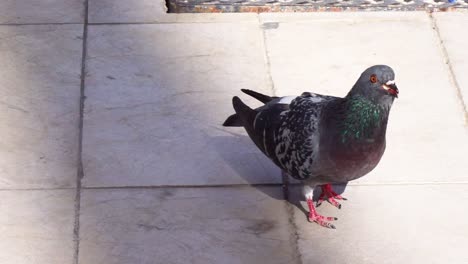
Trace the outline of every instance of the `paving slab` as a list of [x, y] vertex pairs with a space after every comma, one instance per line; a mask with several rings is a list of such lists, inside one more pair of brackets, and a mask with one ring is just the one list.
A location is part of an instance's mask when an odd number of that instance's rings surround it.
[[202, 14], [168, 14], [165, 1], [163, 0], [136, 0], [132, 1], [122, 0], [89, 0], [89, 23], [157, 23], [161, 22], [166, 23], [170, 22], [175, 23], [217, 23], [232, 22], [241, 23], [247, 21], [258, 21], [258, 15], [253, 13], [238, 13], [210, 14], [206, 13]]
[[[295, 206], [295, 222], [298, 229], [299, 242], [298, 243], [303, 263], [340, 263], [355, 264], [418, 263], [467, 263], [466, 245], [468, 241], [468, 231], [466, 227], [468, 206], [462, 202], [468, 199], [468, 184], [454, 185], [406, 185], [384, 186], [353, 186], [348, 188], [345, 196], [349, 200], [343, 202], [341, 211], [326, 203], [317, 209], [322, 215], [339, 217], [335, 222], [336, 230], [321, 227], [314, 223], [307, 222], [305, 214]], [[296, 188], [293, 192], [293, 200], [297, 199], [300, 190]], [[306, 203], [300, 205], [307, 207]]]
[[[466, 33], [466, 28], [468, 24], [468, 12], [451, 12], [449, 13], [435, 13], [433, 14], [444, 45], [448, 54], [448, 59], [450, 60], [451, 66], [454, 72], [456, 80], [459, 86], [463, 102], [467, 108], [468, 103], [468, 50], [465, 48], [468, 44], [468, 36]], [[466, 121], [468, 126], [468, 113], [465, 112], [466, 118], [465, 123]]]
[[160, 263], [171, 264], [182, 263], [237, 263], [241, 264], [256, 263], [297, 263], [298, 257], [294, 248], [294, 241], [285, 202], [282, 198], [281, 189], [277, 187], [255, 188], [210, 188], [104, 189], [84, 190], [82, 195], [80, 225], [80, 264], [103, 264], [134, 263], [146, 264]]
[[[242, 88], [251, 88], [267, 93], [271, 93], [264, 55], [261, 32], [256, 24], [183, 24], [90, 26], [87, 63], [86, 98], [84, 120], [83, 158], [85, 173], [83, 186], [137, 186], [160, 185], [200, 185], [281, 182], [280, 172], [251, 142], [242, 128], [225, 128], [220, 125], [233, 113], [231, 99], [233, 95], [239, 95]], [[259, 102], [248, 99], [247, 103], [259, 106]]]
[[43, 188], [74, 187], [76, 180], [78, 153], [78, 132], [79, 110], [82, 33], [82, 25], [35, 25], [33, 26], [0, 26], [0, 59], [2, 66], [0, 73], [0, 116], [2, 121], [0, 125], [0, 188]]
[[83, 23], [84, 19], [84, 0], [36, 0], [32, 1], [28, 0], [2, 0], [0, 3], [0, 24], [48, 23]]
[[0, 263], [30, 264], [32, 263], [69, 264], [73, 264], [74, 244], [73, 239], [74, 217], [74, 204], [75, 190], [40, 190], [27, 191], [23, 190], [17, 191], [2, 190], [0, 193], [0, 229], [2, 235], [0, 239]]
[[455, 88], [450, 81], [448, 69], [444, 63], [444, 57], [438, 45], [437, 33], [431, 28], [431, 22], [427, 14], [422, 12], [394, 13], [350, 13], [328, 14], [270, 14], [260, 15], [264, 25], [273, 81], [278, 95], [299, 94], [304, 91], [308, 91], [339, 96], [345, 96], [365, 68], [377, 64], [388, 64], [396, 71], [396, 82], [400, 90], [400, 96], [395, 102], [391, 112], [387, 134], [387, 150], [379, 166], [372, 173], [354, 182], [359, 184], [422, 182], [467, 182], [468, 169], [464, 153], [468, 146], [468, 137]]

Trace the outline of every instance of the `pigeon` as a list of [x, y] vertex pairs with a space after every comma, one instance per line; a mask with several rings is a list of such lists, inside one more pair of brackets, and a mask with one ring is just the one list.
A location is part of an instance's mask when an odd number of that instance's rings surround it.
[[[289, 96], [279, 97], [265, 95], [251, 90], [241, 89], [244, 93], [255, 98], [264, 104], [260, 107], [253, 109], [243, 103], [239, 97], [234, 96], [232, 100], [235, 113], [227, 118], [223, 125], [229, 127], [244, 127], [250, 137], [257, 147], [285, 173], [303, 183], [303, 192], [309, 208], [308, 220], [328, 228], [336, 228], [330, 222], [338, 219], [334, 217], [326, 217], [317, 213], [316, 208], [325, 200], [341, 209], [341, 204], [335, 200], [347, 200], [332, 190], [331, 184], [342, 184], [366, 175], [375, 168], [383, 156], [386, 145], [386, 131], [390, 109], [399, 92], [394, 80], [395, 73], [391, 67], [384, 65], [375, 65], [365, 70], [349, 92], [344, 98], [307, 92], [303, 93], [299, 96]], [[313, 193], [315, 187], [320, 187], [322, 191], [316, 206], [312, 203]]]

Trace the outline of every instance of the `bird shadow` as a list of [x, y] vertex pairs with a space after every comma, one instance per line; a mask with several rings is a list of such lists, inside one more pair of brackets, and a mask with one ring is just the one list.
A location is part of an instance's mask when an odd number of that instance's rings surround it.
[[[210, 143], [221, 159], [248, 185], [264, 193], [275, 200], [284, 200], [284, 196], [282, 192], [277, 189], [271, 187], [281, 187], [281, 174], [279, 168], [266, 158], [255, 146], [248, 136], [240, 134], [227, 132], [231, 135], [221, 136], [215, 136], [210, 138]], [[275, 179], [274, 175], [277, 175], [277, 180]]]
[[[307, 206], [304, 206], [305, 202], [304, 196], [302, 190], [302, 183], [285, 174], [270, 160], [260, 160], [263, 158], [267, 159], [261, 151], [257, 149], [254, 144], [247, 135], [227, 131], [223, 129], [221, 130], [231, 135], [211, 137], [210, 141], [214, 149], [227, 165], [231, 168], [250, 186], [264, 193], [270, 197], [277, 200], [282, 200], [299, 209], [307, 219], [309, 212]], [[333, 190], [340, 195], [345, 191], [347, 184], [333, 184]], [[314, 188], [313, 200], [317, 201], [321, 193], [321, 188]], [[282, 192], [275, 188], [267, 188], [270, 187], [282, 187]], [[271, 177], [273, 174], [277, 175], [278, 181]], [[241, 145], [245, 145], [240, 152], [238, 150]], [[251, 153], [247, 158], [244, 151]], [[237, 151], [232, 150], [232, 146], [236, 146]]]

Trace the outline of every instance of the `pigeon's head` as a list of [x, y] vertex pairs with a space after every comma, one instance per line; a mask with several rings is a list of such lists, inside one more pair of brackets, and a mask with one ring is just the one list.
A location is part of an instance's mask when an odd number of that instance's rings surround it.
[[394, 80], [395, 74], [391, 67], [384, 65], [376, 65], [367, 69], [363, 72], [358, 80], [350, 92], [348, 96], [356, 95], [363, 96], [372, 100], [376, 102], [393, 102], [394, 98], [397, 98], [399, 92]]

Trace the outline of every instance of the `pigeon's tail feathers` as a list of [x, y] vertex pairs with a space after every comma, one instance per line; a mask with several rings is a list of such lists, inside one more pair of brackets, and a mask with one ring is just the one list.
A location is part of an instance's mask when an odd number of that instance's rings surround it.
[[265, 129], [263, 129], [263, 134], [258, 132], [255, 126], [255, 122], [258, 112], [250, 107], [243, 103], [239, 97], [235, 96], [232, 100], [233, 102], [233, 106], [235, 110], [237, 115], [241, 121], [242, 125], [245, 129], [250, 137], [260, 150], [265, 153], [265, 139], [264, 141], [265, 133]]
[[257, 112], [242, 102], [242, 101], [239, 97], [235, 96], [234, 96], [232, 100], [233, 106], [238, 117], [238, 118], [244, 127], [247, 125], [248, 126], [253, 123], [253, 119], [254, 120], [257, 113]]
[[235, 96], [232, 100], [233, 106], [236, 113], [228, 117], [223, 124], [223, 126], [230, 127], [239, 127], [247, 125], [245, 124], [250, 124], [255, 117], [256, 113], [256, 111], [250, 108], [250, 107], [243, 103], [239, 97]]
[[239, 127], [243, 126], [242, 122], [237, 114], [232, 114], [234, 115], [229, 116], [223, 124], [223, 126], [230, 127]]
[[265, 104], [278, 97], [273, 97], [262, 94], [248, 89], [241, 89], [241, 91], [248, 95], [252, 96], [253, 97], [261, 102]]

